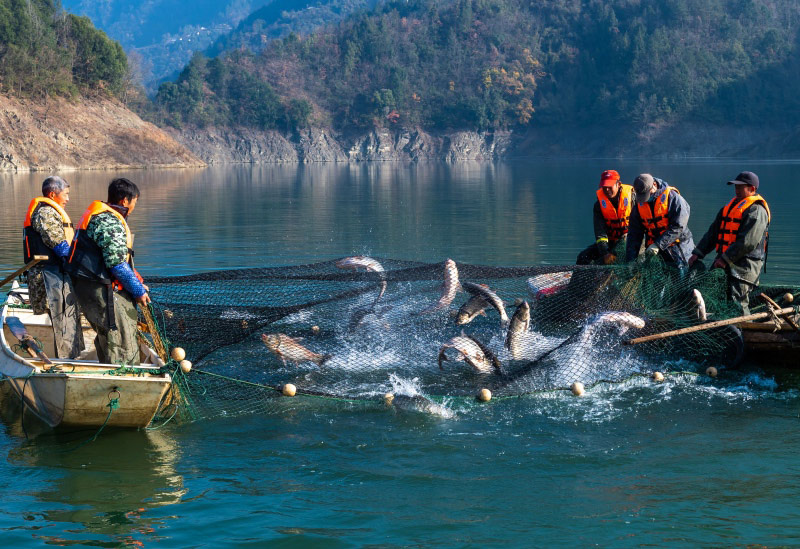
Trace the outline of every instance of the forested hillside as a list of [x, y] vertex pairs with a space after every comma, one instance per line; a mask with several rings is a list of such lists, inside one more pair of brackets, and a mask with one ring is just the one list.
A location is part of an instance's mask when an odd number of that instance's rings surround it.
[[256, 53], [267, 46], [271, 40], [284, 37], [292, 32], [306, 35], [324, 25], [338, 22], [357, 10], [376, 6], [378, 0], [273, 0], [266, 5], [256, 10], [244, 19], [233, 32], [222, 36], [205, 52], [210, 58], [234, 49], [247, 49]]
[[800, 79], [796, 54], [800, 5], [795, 0], [651, 0], [553, 0], [534, 2], [519, 0], [391, 0], [368, 12], [361, 12], [306, 36], [294, 34], [270, 43], [258, 53], [238, 50], [210, 60], [196, 55], [176, 81], [163, 84], [155, 102], [161, 121], [177, 126], [246, 126], [264, 129], [290, 129], [312, 124], [341, 130], [382, 126], [416, 126], [428, 129], [521, 129], [530, 125], [615, 126], [654, 127], [677, 120], [744, 121], [755, 123], [785, 122], [800, 111], [800, 101], [793, 91]]
[[89, 19], [62, 12], [58, 0], [3, 0], [0, 4], [0, 91], [17, 95], [41, 98], [50, 95], [72, 95], [83, 92], [104, 92], [119, 96], [126, 92], [127, 59], [119, 43], [111, 40], [101, 31], [97, 30]]

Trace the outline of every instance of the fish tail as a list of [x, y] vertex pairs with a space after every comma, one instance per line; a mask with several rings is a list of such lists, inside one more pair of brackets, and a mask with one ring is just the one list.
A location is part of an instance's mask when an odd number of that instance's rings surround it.
[[334, 356], [331, 354], [322, 354], [316, 362], [318, 366], [322, 366]]

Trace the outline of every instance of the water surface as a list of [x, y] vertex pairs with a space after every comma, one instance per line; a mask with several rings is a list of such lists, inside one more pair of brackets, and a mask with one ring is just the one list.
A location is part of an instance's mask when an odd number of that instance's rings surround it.
[[[478, 404], [464, 399], [452, 403], [455, 419], [390, 410], [378, 405], [309, 398], [286, 400], [275, 413], [214, 420], [151, 431], [103, 433], [96, 441], [74, 449], [93, 432], [25, 439], [19, 422], [0, 426], [0, 539], [9, 547], [68, 545], [104, 547], [425, 546], [792, 546], [800, 544], [798, 394], [771, 371], [725, 372], [716, 380], [694, 375], [674, 376], [658, 386], [642, 379], [596, 387], [580, 400], [562, 392]], [[597, 179], [603, 169], [618, 169], [627, 183], [646, 170], [678, 187], [693, 209], [690, 226], [698, 240], [733, 190], [723, 183], [747, 168], [758, 173], [773, 216], [766, 282], [798, 284], [800, 271], [792, 236], [799, 234], [797, 164], [745, 162], [708, 163], [520, 162], [491, 164], [377, 164], [241, 167], [192, 170], [68, 173], [73, 198], [67, 209], [76, 221], [90, 200], [104, 198], [107, 181], [123, 174], [139, 184], [144, 194], [129, 223], [136, 234], [137, 264], [142, 274], [180, 274], [240, 267], [299, 264], [357, 254], [426, 261], [457, 260], [490, 265], [568, 264], [593, 239], [591, 213]], [[7, 272], [20, 265], [21, 220], [44, 175], [0, 175], [0, 270]]]

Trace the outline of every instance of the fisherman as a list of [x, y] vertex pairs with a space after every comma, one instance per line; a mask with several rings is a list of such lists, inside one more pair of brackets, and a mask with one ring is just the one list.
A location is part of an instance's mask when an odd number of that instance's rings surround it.
[[597, 198], [593, 210], [594, 229], [596, 241], [579, 254], [576, 261], [577, 265], [586, 265], [596, 261], [601, 261], [607, 265], [616, 262], [616, 255], [613, 253], [618, 243], [623, 242], [627, 235], [630, 216], [635, 196], [632, 186], [621, 183], [619, 173], [615, 170], [607, 170], [602, 172], [598, 190], [596, 192]]
[[97, 334], [95, 345], [100, 362], [129, 365], [140, 362], [137, 338], [137, 304], [144, 307], [149, 303], [148, 288], [133, 267], [133, 237], [126, 220], [136, 207], [140, 191], [134, 183], [124, 178], [118, 178], [108, 185], [108, 202], [94, 201], [85, 212], [79, 224], [69, 257], [69, 269], [73, 277], [77, 297], [85, 316]]
[[34, 255], [46, 255], [49, 259], [39, 263], [28, 271], [27, 277], [30, 300], [34, 314], [49, 314], [54, 332], [55, 351], [58, 358], [75, 358], [85, 349], [80, 320], [80, 312], [71, 280], [63, 268], [74, 233], [73, 224], [64, 208], [69, 201], [70, 185], [60, 176], [50, 176], [42, 182], [42, 195], [33, 199], [28, 208], [23, 227], [23, 256], [26, 264], [32, 260]]
[[768, 237], [768, 229], [771, 217], [769, 207], [764, 198], [758, 193], [759, 179], [755, 173], [746, 171], [738, 174], [734, 180], [728, 181], [727, 185], [734, 185], [735, 195], [719, 212], [706, 233], [700, 241], [689, 259], [690, 266], [716, 248], [717, 254], [712, 264], [712, 268], [721, 268], [727, 271], [728, 297], [740, 306], [744, 315], [749, 315], [749, 294], [758, 283], [762, 268], [766, 260]]
[[676, 188], [670, 186], [664, 181], [646, 173], [638, 175], [633, 184], [636, 195], [637, 207], [632, 211], [626, 246], [626, 261], [631, 261], [639, 257], [643, 238], [645, 242], [645, 258], [653, 257], [663, 252], [662, 256], [666, 262], [675, 264], [682, 270], [688, 267], [688, 260], [694, 245], [692, 234], [688, 227], [690, 211], [689, 205]]

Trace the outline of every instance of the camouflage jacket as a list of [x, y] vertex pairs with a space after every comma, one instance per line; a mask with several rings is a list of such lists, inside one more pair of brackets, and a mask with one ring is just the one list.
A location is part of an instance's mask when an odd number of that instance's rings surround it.
[[126, 261], [128, 256], [128, 252], [125, 228], [115, 216], [110, 213], [102, 213], [93, 217], [86, 229], [86, 235], [98, 244], [102, 252], [105, 266], [110, 269]]
[[[36, 209], [31, 218], [31, 227], [40, 234], [45, 245], [51, 249], [66, 240], [63, 222], [58, 212], [53, 207], [43, 204]], [[42, 273], [43, 266], [34, 266], [27, 274], [30, 301], [34, 314], [43, 314], [48, 308], [46, 289]]]
[[66, 240], [63, 222], [58, 212], [52, 207], [46, 204], [42, 204], [36, 210], [31, 218], [31, 227], [40, 234], [46, 246], [52, 249], [60, 243]]

